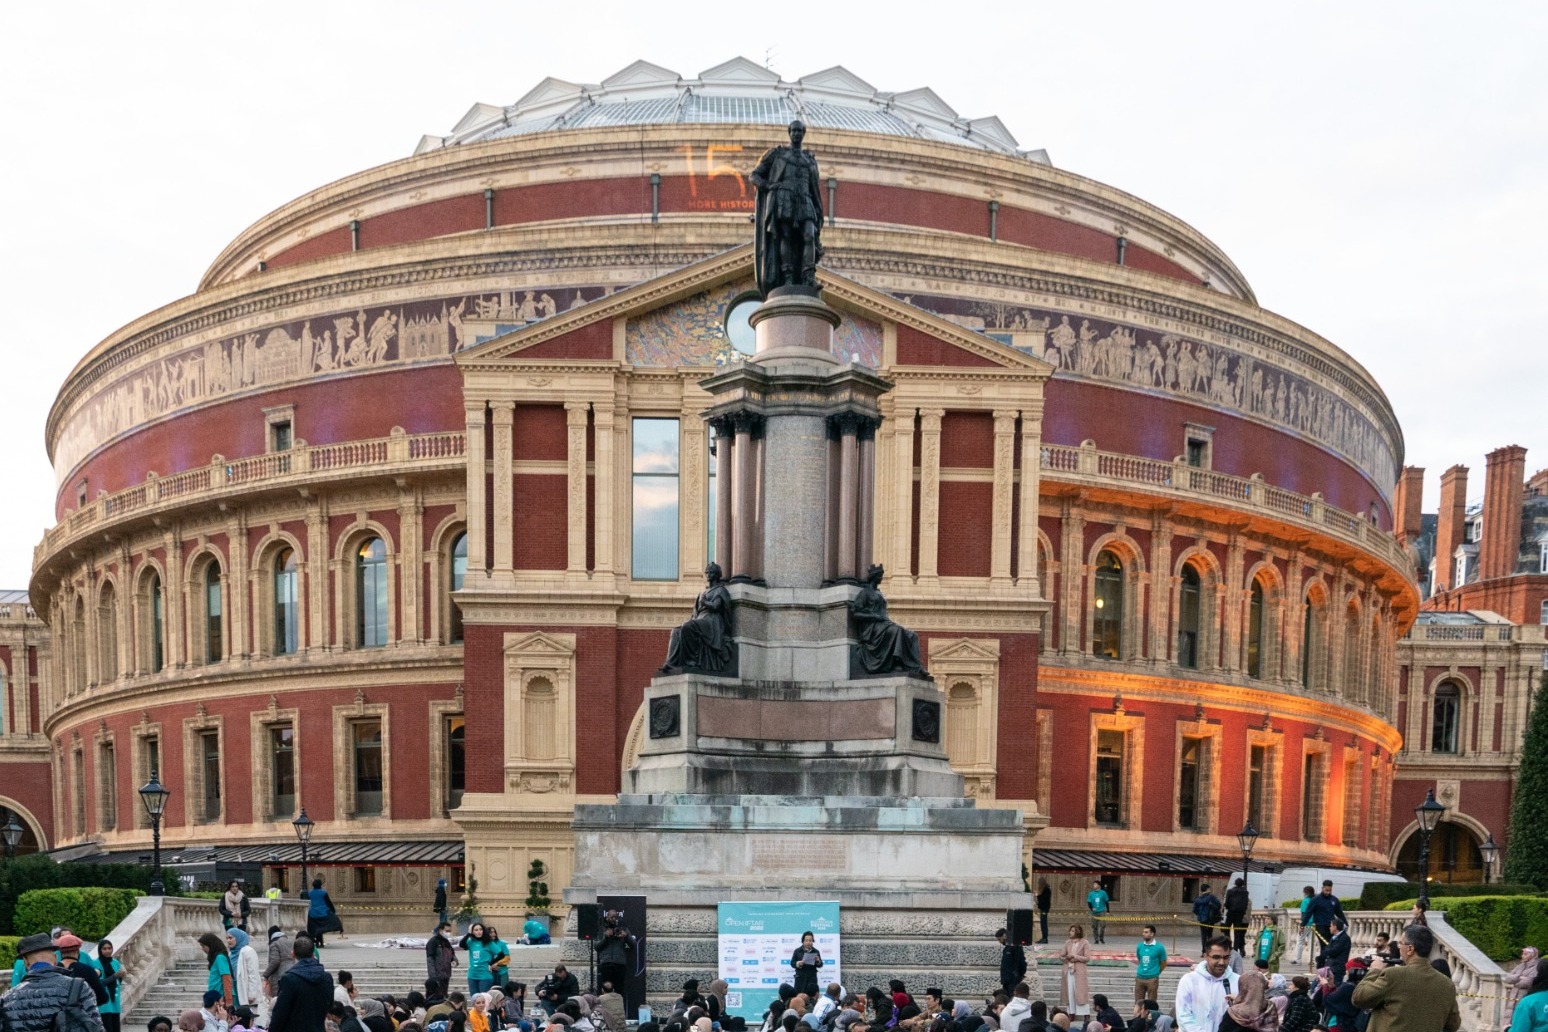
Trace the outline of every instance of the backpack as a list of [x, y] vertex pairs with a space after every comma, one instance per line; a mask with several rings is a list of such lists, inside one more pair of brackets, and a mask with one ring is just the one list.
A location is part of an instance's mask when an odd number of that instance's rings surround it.
[[1222, 916], [1221, 904], [1217, 897], [1211, 894], [1195, 903], [1194, 911], [1201, 924], [1212, 925], [1218, 924]]

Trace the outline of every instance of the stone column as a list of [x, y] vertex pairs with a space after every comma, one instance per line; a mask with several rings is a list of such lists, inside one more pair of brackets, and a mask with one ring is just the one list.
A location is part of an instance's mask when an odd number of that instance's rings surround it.
[[868, 419], [862, 422], [859, 431], [859, 478], [858, 521], [856, 533], [856, 570], [859, 577], [864, 578], [873, 562], [874, 521], [875, 517], [876, 441], [877, 423]]
[[1286, 577], [1280, 605], [1280, 678], [1288, 684], [1300, 684], [1305, 614], [1303, 592], [1302, 561], [1298, 550], [1292, 550], [1289, 554], [1286, 566]]
[[843, 470], [840, 436], [834, 417], [829, 417], [827, 424], [827, 464], [826, 473], [827, 497], [831, 500], [825, 515], [824, 567], [824, 582], [834, 582], [840, 575], [839, 548], [842, 522], [838, 505], [830, 503], [841, 495]]
[[[859, 457], [857, 440], [858, 420], [853, 414], [847, 413], [836, 418], [840, 434], [839, 447], [840, 470], [838, 503], [837, 578], [855, 578], [859, 575], [856, 569], [857, 554]], [[829, 506], [834, 503], [830, 497]]]
[[[116, 665], [120, 678], [133, 670], [133, 646], [132, 615], [134, 600], [131, 580], [128, 573], [130, 566], [130, 554], [127, 541], [120, 540], [116, 551], [119, 576], [114, 630], [116, 638]], [[232, 593], [236, 594], [239, 581], [232, 581]], [[27, 726], [19, 721], [18, 726]]]
[[733, 490], [735, 475], [734, 457], [736, 440], [731, 419], [720, 417], [713, 421], [716, 437], [716, 546], [714, 559], [728, 577], [734, 568], [733, 549], [735, 538], [733, 514]]
[[466, 455], [467, 482], [466, 486], [467, 512], [468, 575], [484, 574], [488, 567], [487, 527], [485, 522], [486, 506], [485, 404], [468, 404], [465, 409]]
[[[301, 649], [322, 649], [330, 644], [326, 633], [328, 606], [328, 586], [329, 550], [326, 501], [315, 494], [309, 501], [306, 519], [307, 537], [304, 569], [306, 577], [306, 603], [309, 639]], [[338, 636], [331, 644], [341, 645], [350, 638], [348, 630], [341, 627]], [[338, 604], [339, 619], [342, 619], [343, 606]], [[352, 583], [341, 590], [352, 590]], [[334, 601], [342, 602], [342, 596]]]
[[940, 439], [942, 419], [945, 413], [943, 409], [923, 409], [921, 413], [921, 460], [919, 522], [919, 578], [934, 581], [938, 575], [940, 459]]
[[1041, 455], [1040, 432], [1041, 409], [1028, 408], [1021, 411], [1020, 438], [1021, 449], [1020, 466], [1017, 581], [1023, 585], [1031, 584], [1033, 592], [1037, 597], [1042, 597], [1047, 587], [1040, 583], [1037, 563], [1039, 542], [1038, 536], [1040, 508], [1040, 465]]
[[1243, 614], [1244, 594], [1242, 584], [1245, 574], [1244, 548], [1241, 536], [1234, 528], [1230, 533], [1221, 593], [1224, 619], [1218, 624], [1222, 627], [1224, 638], [1221, 663], [1225, 671], [1243, 670], [1244, 637], [1243, 632]]
[[894, 575], [907, 577], [915, 574], [912, 543], [913, 537], [912, 523], [914, 480], [913, 444], [916, 414], [913, 408], [900, 408], [892, 433], [893, 462], [894, 466], [893, 489], [889, 507], [894, 530], [892, 541], [893, 554], [892, 559], [897, 568]]
[[706, 429], [702, 409], [685, 404], [680, 413], [680, 525], [681, 529], [679, 558], [680, 574], [692, 581], [702, 575], [708, 561], [705, 554], [708, 532], [706, 520], [707, 454]]
[[610, 399], [593, 403], [592, 416], [594, 460], [593, 464], [594, 510], [593, 566], [596, 573], [612, 573], [614, 569], [614, 553], [613, 486], [615, 475], [615, 456], [619, 453], [615, 447], [615, 426], [614, 409]]
[[1085, 559], [1084, 536], [1085, 517], [1079, 507], [1084, 501], [1078, 496], [1064, 498], [1061, 522], [1061, 550], [1060, 633], [1059, 652], [1067, 654], [1081, 653]]
[[590, 407], [589, 402], [567, 402], [565, 406], [567, 431], [567, 516], [568, 526], [567, 569], [569, 573], [584, 575], [587, 568], [587, 430]]
[[[231, 513], [226, 526], [228, 560], [227, 593], [227, 658], [232, 661], [245, 660], [251, 653], [252, 629], [248, 552], [246, 517], [240, 509]], [[127, 670], [122, 644], [125, 639], [121, 637], [120, 670]], [[126, 628], [126, 621], [121, 620], [120, 629]]]
[[1150, 560], [1152, 574], [1151, 585], [1151, 618], [1149, 622], [1150, 638], [1149, 656], [1153, 664], [1165, 664], [1173, 658], [1174, 648], [1171, 609], [1173, 578], [1171, 574], [1173, 527], [1165, 511], [1153, 514], [1151, 528], [1152, 548]]
[[[398, 512], [399, 528], [398, 583], [401, 614], [393, 641], [415, 645], [425, 638], [422, 615], [426, 589], [425, 585], [423, 551], [423, 506], [419, 488], [407, 485], [400, 489]], [[429, 590], [438, 594], [438, 584]]]
[[492, 569], [495, 576], [512, 577], [514, 570], [514, 459], [513, 436], [514, 402], [494, 402], [491, 407], [493, 426], [493, 496]]
[[1012, 503], [1015, 476], [1014, 457], [1016, 412], [1012, 410], [995, 410], [993, 414], [994, 426], [991, 563], [990, 568], [991, 583], [1007, 586], [1011, 583], [1011, 548], [1013, 528]]
[[733, 415], [735, 472], [733, 492], [734, 520], [735, 528], [733, 565], [726, 575], [750, 578], [754, 577], [756, 525], [755, 516], [756, 486], [755, 451], [753, 445], [754, 415], [744, 412]]

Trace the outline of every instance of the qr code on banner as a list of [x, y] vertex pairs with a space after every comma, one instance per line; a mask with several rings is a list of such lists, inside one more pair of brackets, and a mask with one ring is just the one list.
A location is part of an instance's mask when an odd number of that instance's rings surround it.
[[742, 1006], [742, 993], [738, 991], [728, 991], [726, 995], [726, 1004], [727, 1008], [738, 1008]]

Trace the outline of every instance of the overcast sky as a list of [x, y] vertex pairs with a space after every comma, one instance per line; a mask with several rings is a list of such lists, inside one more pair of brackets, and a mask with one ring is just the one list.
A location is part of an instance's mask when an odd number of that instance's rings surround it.
[[1437, 474], [1452, 463], [1469, 464], [1480, 496], [1484, 452], [1507, 443], [1527, 446], [1529, 470], [1548, 465], [1542, 388], [1548, 377], [1548, 185], [1548, 5], [1540, 3], [1054, 3], [1028, 2], [750, 4], [548, 3], [270, 1], [262, 4], [5, 4], [0, 20], [4, 160], [0, 164], [0, 284], [10, 328], [0, 337], [0, 380], [8, 402], [6, 447], [0, 451], [0, 587], [26, 586], [33, 548], [51, 519], [54, 484], [42, 437], [48, 408], [74, 361], [123, 323], [192, 291], [210, 262], [237, 232], [280, 204], [338, 177], [410, 154], [422, 133], [446, 133], [473, 102], [511, 103], [546, 75], [593, 83], [640, 57], [690, 76], [740, 53], [792, 78], [840, 63], [884, 91], [930, 86], [964, 116], [999, 115], [1024, 148], [1046, 147], [1055, 165], [1112, 184], [1178, 215], [1222, 246], [1254, 286], [1261, 304], [1326, 336], [1362, 361], [1387, 391], [1406, 433], [1406, 463], [1427, 466], [1426, 509], [1434, 509]]

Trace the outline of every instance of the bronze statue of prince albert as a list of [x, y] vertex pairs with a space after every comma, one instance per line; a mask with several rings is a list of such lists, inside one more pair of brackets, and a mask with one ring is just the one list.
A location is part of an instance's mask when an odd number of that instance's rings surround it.
[[807, 127], [798, 119], [789, 124], [790, 145], [770, 148], [750, 175], [756, 189], [755, 229], [757, 286], [763, 297], [782, 287], [807, 288], [799, 292], [816, 292], [816, 268], [823, 255], [820, 239], [824, 214], [817, 161], [802, 145]]

